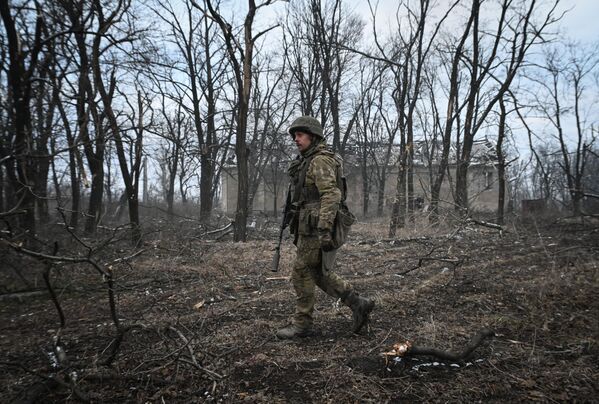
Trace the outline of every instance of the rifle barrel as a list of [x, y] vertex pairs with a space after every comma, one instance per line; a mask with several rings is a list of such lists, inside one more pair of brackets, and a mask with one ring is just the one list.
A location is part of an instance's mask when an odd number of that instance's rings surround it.
[[283, 236], [284, 231], [288, 224], [286, 220], [288, 216], [288, 213], [291, 207], [291, 191], [292, 187], [289, 183], [285, 205], [283, 211], [283, 219], [280, 228], [277, 246], [276, 246], [271, 269], [272, 272], [278, 272], [279, 267], [280, 255], [280, 250], [282, 242]]
[[276, 247], [274, 257], [273, 255], [273, 260], [271, 270], [273, 272], [278, 272], [280, 257], [280, 245]]

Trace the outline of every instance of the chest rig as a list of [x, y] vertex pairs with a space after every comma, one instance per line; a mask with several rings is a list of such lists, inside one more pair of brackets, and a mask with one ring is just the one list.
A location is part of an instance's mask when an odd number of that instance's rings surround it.
[[343, 160], [340, 155], [327, 149], [321, 149], [306, 157], [297, 161], [297, 167], [292, 174], [292, 183], [293, 195], [292, 202], [295, 208], [299, 210], [304, 206], [310, 204], [320, 203], [320, 195], [318, 189], [314, 183], [306, 184], [306, 178], [312, 159], [319, 155], [325, 155], [333, 158], [336, 162], [336, 183], [341, 192], [341, 201], [345, 202], [347, 191], [346, 181], [343, 175]]
[[294, 161], [290, 167], [290, 174], [293, 181], [289, 190], [293, 190], [293, 196], [291, 200], [292, 221], [290, 226], [291, 233], [295, 235], [294, 243], [297, 245], [299, 235], [314, 236], [318, 234], [318, 226], [321, 206], [320, 199], [320, 194], [315, 184], [306, 184], [306, 176], [313, 158], [318, 155], [325, 155], [333, 158], [336, 163], [335, 175], [337, 188], [341, 191], [341, 199], [334, 219], [332, 231], [333, 246], [336, 250], [344, 244], [351, 227], [356, 220], [355, 216], [350, 212], [346, 204], [347, 190], [346, 180], [343, 174], [343, 159], [337, 154], [324, 148], [315, 151], [309, 155]]

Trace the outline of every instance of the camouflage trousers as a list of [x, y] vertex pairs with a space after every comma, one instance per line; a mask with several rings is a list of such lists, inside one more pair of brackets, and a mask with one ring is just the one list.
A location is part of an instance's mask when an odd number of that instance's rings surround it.
[[352, 290], [351, 285], [329, 269], [323, 269], [322, 262], [322, 253], [319, 242], [318, 237], [312, 237], [300, 236], [297, 245], [297, 254], [293, 266], [293, 270], [291, 279], [296, 293], [296, 307], [293, 319], [293, 323], [298, 326], [304, 328], [312, 326], [313, 318], [312, 316], [315, 302], [315, 286], [317, 286], [329, 295], [337, 299], [344, 299]]

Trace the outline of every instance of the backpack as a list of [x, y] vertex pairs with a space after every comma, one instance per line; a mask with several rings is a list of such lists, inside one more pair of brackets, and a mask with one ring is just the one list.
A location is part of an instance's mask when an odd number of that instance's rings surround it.
[[345, 176], [343, 174], [343, 162], [342, 158], [339, 154], [335, 153], [335, 158], [339, 163], [339, 168], [337, 171], [337, 186], [340, 188], [342, 195], [339, 208], [334, 221], [332, 239], [334, 248], [340, 248], [347, 240], [348, 235], [352, 225], [356, 222], [356, 217], [349, 209], [346, 202], [347, 192], [347, 185]]

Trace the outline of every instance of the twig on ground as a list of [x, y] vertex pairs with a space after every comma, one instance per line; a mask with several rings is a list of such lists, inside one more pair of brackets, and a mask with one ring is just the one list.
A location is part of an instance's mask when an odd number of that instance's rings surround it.
[[189, 353], [191, 360], [191, 362], [184, 359], [180, 357], [180, 361], [194, 366], [198, 369], [212, 377], [214, 379], [219, 379], [219, 380], [225, 377], [215, 372], [205, 368], [198, 363], [195, 357], [195, 354], [190, 344], [190, 340], [188, 340], [182, 332], [173, 326], [169, 326], [168, 329], [175, 332], [184, 343]]
[[371, 353], [382, 345], [387, 339], [391, 333], [393, 329], [391, 327], [388, 332], [384, 338], [376, 345], [367, 352], [367, 354], [369, 354]]
[[463, 263], [463, 259], [461, 258], [445, 256], [437, 257], [430, 257], [439, 247], [433, 247], [424, 257], [420, 257], [417, 266], [395, 274], [401, 276], [405, 275], [413, 271], [422, 267], [423, 266], [423, 262], [428, 261], [438, 261], [452, 264], [454, 267], [454, 269]]
[[199, 370], [205, 373], [210, 376], [214, 379], [220, 380], [226, 377], [215, 372], [205, 368], [196, 363], [194, 363], [183, 358], [179, 360], [184, 363], [189, 364], [194, 366]]

